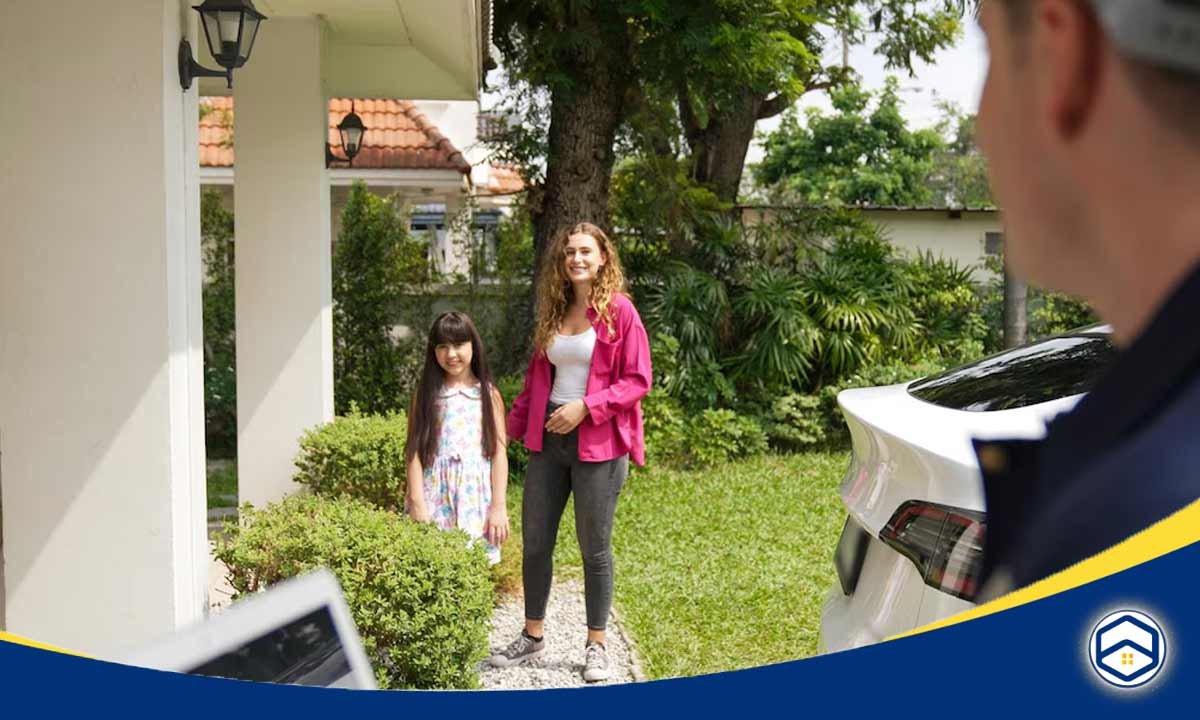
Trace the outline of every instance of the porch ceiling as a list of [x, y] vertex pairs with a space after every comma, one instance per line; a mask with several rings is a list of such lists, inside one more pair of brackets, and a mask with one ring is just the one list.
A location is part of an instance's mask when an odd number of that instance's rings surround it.
[[[490, 39], [489, 16], [490, 0], [255, 0], [256, 7], [270, 18], [321, 17], [324, 29], [323, 75], [326, 96], [460, 100], [477, 99]], [[228, 95], [222, 78], [200, 79], [200, 95]], [[217, 66], [203, 46], [200, 51], [201, 61], [211, 67]], [[270, 20], [265, 21], [259, 33], [270, 33]]]

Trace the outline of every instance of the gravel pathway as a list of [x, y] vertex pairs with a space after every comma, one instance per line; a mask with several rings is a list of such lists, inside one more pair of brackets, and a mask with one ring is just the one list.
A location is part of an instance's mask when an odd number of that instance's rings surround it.
[[[507, 668], [494, 668], [483, 662], [480, 673], [483, 688], [508, 690], [580, 687], [590, 685], [582, 680], [584, 649], [586, 638], [586, 615], [582, 581], [566, 580], [555, 584], [551, 593], [546, 616], [546, 651], [541, 657], [518, 666]], [[633, 682], [643, 679], [639, 665], [616, 616], [610, 616], [606, 643], [612, 671], [610, 680], [593, 685]], [[494, 610], [490, 643], [493, 650], [501, 649], [514, 639], [523, 627], [523, 598], [516, 596], [505, 601]]]

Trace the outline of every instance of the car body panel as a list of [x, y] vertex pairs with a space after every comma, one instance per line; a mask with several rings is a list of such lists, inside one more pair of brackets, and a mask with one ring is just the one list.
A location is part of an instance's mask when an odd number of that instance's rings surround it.
[[[916, 564], [879, 539], [881, 532], [904, 502], [918, 501], [978, 512], [986, 511], [982, 483], [972, 440], [1043, 438], [1050, 419], [1075, 407], [1112, 351], [1089, 342], [1112, 332], [1108, 326], [1093, 326], [991, 356], [931, 378], [895, 385], [842, 391], [837, 398], [851, 434], [852, 460], [838, 491], [851, 521], [870, 537], [867, 553], [848, 595], [839, 580], [830, 591], [823, 606], [818, 646], [821, 652], [832, 652], [873, 643], [971, 608], [975, 604], [926, 584]], [[976, 403], [969, 388], [976, 388], [990, 400]], [[960, 377], [966, 393], [953, 386]]]

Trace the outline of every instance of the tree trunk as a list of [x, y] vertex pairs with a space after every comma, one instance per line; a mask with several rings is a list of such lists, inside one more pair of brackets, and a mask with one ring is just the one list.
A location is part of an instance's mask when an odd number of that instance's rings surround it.
[[[753, 139], [757, 121], [778, 115], [789, 107], [791, 100], [780, 93], [770, 97], [747, 89], [743, 90], [735, 106], [719, 113], [711, 108], [707, 124], [703, 128], [691, 109], [686, 86], [680, 88], [678, 101], [680, 116], [693, 160], [693, 179], [707, 186], [723, 201], [733, 203], [737, 200], [749, 145]], [[828, 82], [813, 83], [807, 91], [826, 89], [832, 85]]]
[[[614, 160], [614, 144], [617, 131], [624, 118], [625, 103], [632, 79], [627, 42], [593, 46], [582, 48], [561, 72], [578, 80], [568, 88], [560, 84], [552, 89], [546, 178], [533, 214], [535, 249], [535, 283], [544, 251], [555, 234], [579, 222], [588, 221], [609, 231], [608, 214], [609, 191]], [[579, 18], [580, 30], [596, 24], [594, 17]]]
[[1004, 279], [1004, 346], [1009, 349], [1025, 344], [1027, 340], [1027, 287], [1024, 281], [1015, 276], [1005, 260]]
[[591, 222], [607, 229], [609, 189], [614, 160], [613, 149], [616, 132], [621, 119], [621, 98], [624, 90], [610, 77], [597, 77], [591, 84], [578, 90], [568, 99], [558, 92], [552, 93], [551, 121], [549, 131], [549, 156], [545, 183], [542, 189], [541, 206], [533, 219], [538, 261], [554, 234], [581, 221]]
[[[765, 98], [747, 89], [743, 91], [736, 106], [720, 114], [711, 114], [706, 127], [700, 128], [690, 110], [684, 110], [687, 138], [692, 152], [693, 170], [693, 179], [709, 188], [723, 201], [731, 203], [736, 202], [740, 186], [746, 156]], [[687, 107], [687, 101], [681, 99], [681, 110]]]

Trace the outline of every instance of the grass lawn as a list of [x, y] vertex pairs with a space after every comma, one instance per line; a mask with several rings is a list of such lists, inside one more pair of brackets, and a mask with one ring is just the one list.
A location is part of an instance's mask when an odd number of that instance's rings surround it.
[[235, 461], [220, 461], [211, 463], [207, 475], [207, 507], [211, 509], [217, 507], [236, 507], [238, 490], [237, 483], [237, 467]]
[[[616, 562], [615, 601], [652, 679], [739, 669], [805, 657], [815, 653], [821, 605], [835, 578], [832, 556], [845, 514], [836, 491], [850, 458], [846, 452], [822, 452], [785, 456], [769, 455], [702, 471], [654, 470], [634, 473], [627, 482], [618, 505], [614, 535]], [[498, 587], [513, 588], [520, 586], [520, 486], [512, 485], [508, 496], [514, 537], [504, 546], [504, 560], [496, 570]], [[556, 575], [583, 575], [574, 535], [573, 508], [567, 507], [556, 550]]]

